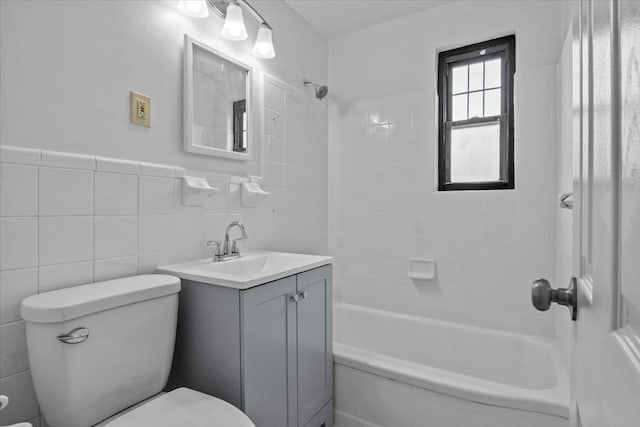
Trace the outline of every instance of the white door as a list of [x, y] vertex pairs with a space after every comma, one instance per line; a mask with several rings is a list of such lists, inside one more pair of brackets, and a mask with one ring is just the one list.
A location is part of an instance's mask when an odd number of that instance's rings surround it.
[[574, 80], [575, 119], [574, 128], [575, 154], [573, 271], [578, 283], [578, 316], [573, 332], [572, 359], [572, 426], [593, 427], [640, 427], [640, 196], [640, 0], [581, 0], [574, 25]]

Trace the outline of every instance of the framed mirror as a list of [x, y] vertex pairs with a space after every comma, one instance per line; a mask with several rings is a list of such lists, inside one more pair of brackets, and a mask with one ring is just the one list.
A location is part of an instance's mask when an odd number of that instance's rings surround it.
[[184, 39], [184, 148], [187, 152], [240, 160], [249, 160], [251, 156], [251, 139], [250, 124], [252, 124], [251, 109], [252, 71], [250, 67], [217, 51], [213, 48], [186, 35]]

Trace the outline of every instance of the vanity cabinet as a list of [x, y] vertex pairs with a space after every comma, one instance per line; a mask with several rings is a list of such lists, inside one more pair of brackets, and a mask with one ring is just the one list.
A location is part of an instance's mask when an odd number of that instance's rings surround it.
[[332, 265], [327, 265], [244, 290], [184, 280], [182, 281], [174, 362], [169, 387], [186, 386], [223, 399], [243, 410], [258, 427], [332, 427], [333, 367], [332, 340]]

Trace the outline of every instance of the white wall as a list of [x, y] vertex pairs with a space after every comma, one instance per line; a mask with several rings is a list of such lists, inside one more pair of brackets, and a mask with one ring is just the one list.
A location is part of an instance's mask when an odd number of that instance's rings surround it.
[[[153, 271], [157, 265], [205, 256], [204, 241], [222, 238], [226, 224], [237, 218], [245, 222], [250, 239], [242, 247], [318, 253], [327, 253], [327, 107], [301, 85], [303, 76], [327, 82], [327, 43], [282, 1], [262, 1], [256, 5], [274, 27], [275, 59], [258, 61], [250, 53], [257, 26], [248, 18], [249, 40], [238, 44], [218, 37], [222, 21], [213, 16], [205, 20], [188, 19], [177, 12], [175, 1], [0, 1], [0, 142], [4, 148], [0, 152], [0, 393], [9, 395], [13, 402], [0, 416], [0, 426], [38, 416], [27, 362], [24, 329], [18, 310], [20, 299], [34, 293], [94, 281]], [[182, 44], [184, 32], [271, 75], [265, 87], [265, 130], [254, 139], [257, 156], [249, 163], [189, 154], [182, 151]], [[203, 208], [182, 207], [180, 176], [185, 173], [207, 177], [221, 191]], [[242, 208], [238, 183], [249, 173], [264, 175], [264, 188], [274, 194], [258, 208]], [[152, 129], [129, 125], [129, 93], [132, 89], [152, 98]], [[29, 149], [15, 151], [7, 146]]]
[[[335, 295], [339, 300], [453, 321], [553, 337], [554, 312], [540, 313], [531, 306], [529, 286], [536, 276], [554, 277], [554, 240], [556, 193], [555, 169], [557, 64], [566, 25], [562, 20], [561, 2], [497, 1], [462, 1], [410, 15], [329, 41], [329, 77], [333, 95], [329, 115], [329, 249], [336, 258], [334, 269]], [[436, 192], [436, 51], [484, 40], [515, 32], [517, 38], [515, 100], [516, 191]], [[434, 258], [437, 263], [437, 280], [413, 282], [407, 278], [408, 257]]]

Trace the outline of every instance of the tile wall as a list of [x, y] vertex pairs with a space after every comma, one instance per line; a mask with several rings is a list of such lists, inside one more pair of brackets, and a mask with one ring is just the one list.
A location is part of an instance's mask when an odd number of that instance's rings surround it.
[[[330, 254], [334, 256], [334, 294], [337, 300], [405, 313], [517, 332], [553, 337], [553, 313], [539, 313], [531, 307], [529, 286], [534, 277], [554, 277], [555, 140], [556, 66], [517, 71], [516, 84], [516, 190], [437, 192], [436, 123], [433, 91], [418, 91], [333, 105], [330, 112], [329, 239]], [[432, 281], [408, 279], [408, 262], [411, 257], [436, 259], [437, 279]]]
[[[247, 178], [208, 171], [185, 170], [181, 167], [83, 155], [0, 146], [0, 390], [11, 397], [12, 403], [0, 417], [0, 425], [36, 418], [39, 412], [29, 372], [24, 325], [18, 308], [21, 300], [30, 295], [81, 284], [152, 272], [157, 266], [210, 256], [204, 245], [207, 240], [223, 238], [226, 225], [235, 219], [245, 222], [249, 239], [240, 246], [243, 251], [255, 248], [321, 254], [327, 253], [327, 107], [313, 98], [274, 79], [265, 77], [264, 130], [261, 147], [263, 188], [273, 194], [256, 208], [241, 207], [240, 183]], [[184, 207], [181, 202], [181, 178], [184, 174], [205, 177], [221, 192], [211, 197], [205, 207]]]

